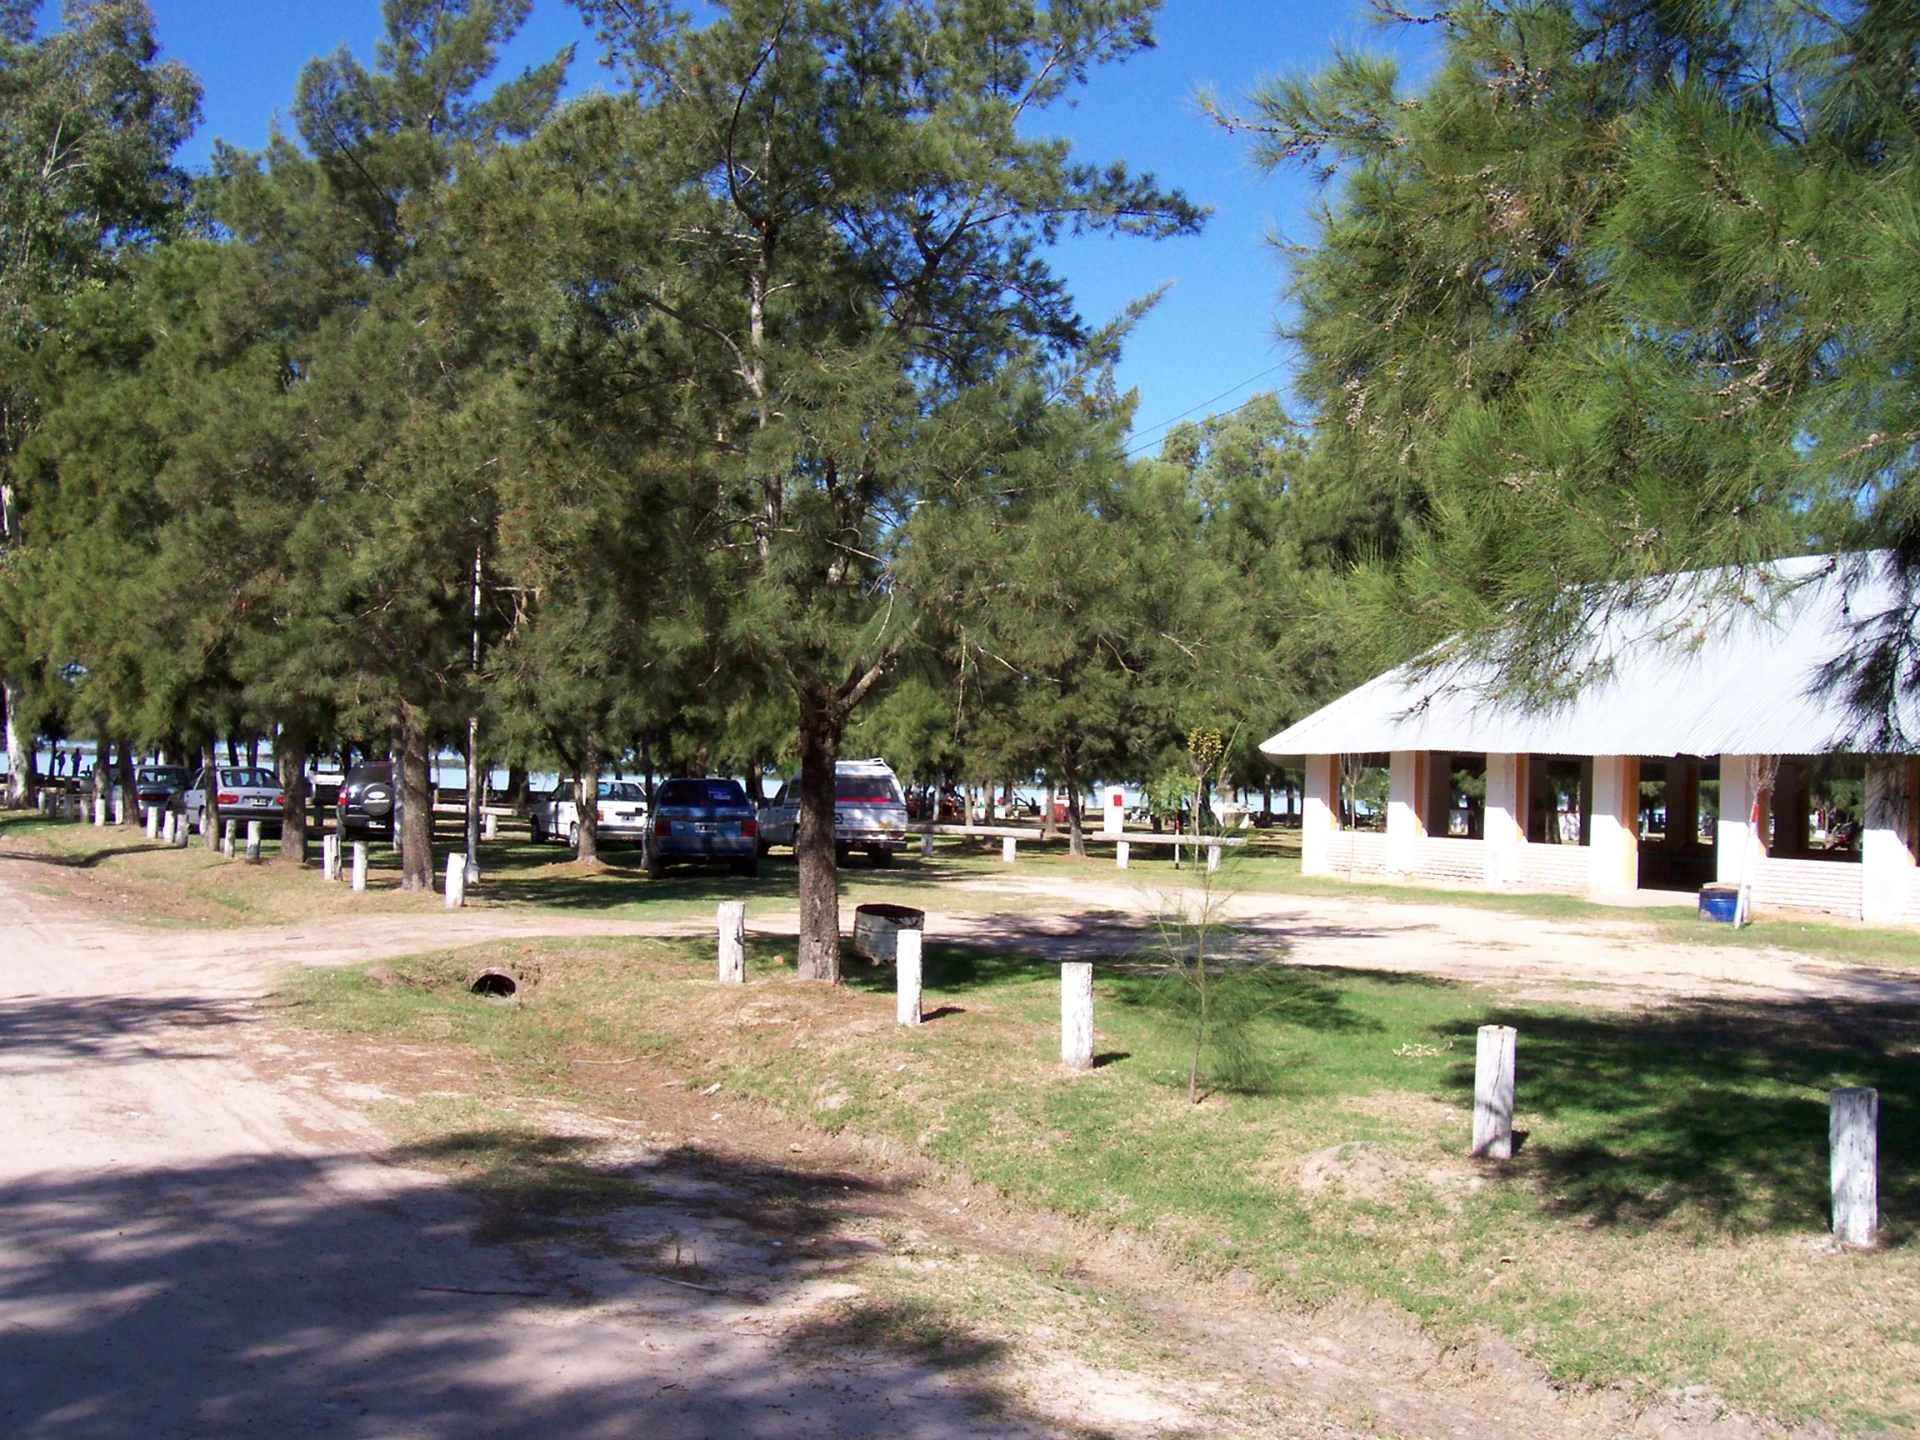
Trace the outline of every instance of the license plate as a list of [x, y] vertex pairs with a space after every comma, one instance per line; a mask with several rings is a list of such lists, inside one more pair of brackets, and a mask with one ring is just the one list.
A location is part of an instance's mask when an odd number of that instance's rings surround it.
[[695, 827], [695, 833], [703, 835], [711, 835], [717, 833], [718, 825], [711, 823], [698, 823]]
[[248, 803], [255, 808], [269, 808], [272, 802], [267, 797], [255, 797], [249, 799]]

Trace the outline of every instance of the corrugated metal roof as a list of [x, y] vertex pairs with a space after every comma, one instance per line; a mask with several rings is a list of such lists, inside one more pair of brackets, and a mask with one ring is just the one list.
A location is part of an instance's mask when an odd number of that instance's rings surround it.
[[1920, 710], [1907, 692], [1890, 716], [1861, 713], [1831, 669], [1859, 653], [1864, 637], [1895, 628], [1912, 640], [1914, 596], [1901, 586], [1885, 553], [1787, 559], [1741, 574], [1708, 572], [1676, 577], [1653, 604], [1605, 606], [1576, 668], [1594, 677], [1563, 703], [1543, 707], [1513, 700], [1488, 661], [1469, 659], [1410, 663], [1373, 680], [1269, 739], [1260, 748], [1271, 757], [1408, 750], [1589, 755], [1800, 754], [1920, 747], [1897, 737], [1920, 737]]

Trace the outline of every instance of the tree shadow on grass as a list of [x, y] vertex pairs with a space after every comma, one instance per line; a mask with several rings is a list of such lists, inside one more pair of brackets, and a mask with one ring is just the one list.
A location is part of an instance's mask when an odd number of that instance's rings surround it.
[[850, 1298], [826, 1309], [807, 1296], [874, 1253], [861, 1228], [840, 1228], [869, 1198], [854, 1178], [675, 1149], [608, 1165], [564, 1135], [478, 1132], [396, 1150], [380, 1160], [460, 1165], [479, 1206], [385, 1166], [346, 1157], [240, 1156], [168, 1168], [121, 1167], [105, 1174], [28, 1176], [0, 1186], [0, 1432], [126, 1440], [162, 1434], [277, 1434], [541, 1437], [564, 1435], [895, 1436], [909, 1414], [916, 1433], [962, 1436], [1029, 1433], [1033, 1419], [978, 1372], [999, 1350], [935, 1305]]
[[[1901, 1235], [1920, 1211], [1920, 1052], [1920, 1010], [1830, 1002], [1707, 1001], [1648, 1013], [1518, 1011], [1492, 1019], [1518, 1029], [1517, 1109], [1558, 1123], [1553, 1140], [1537, 1133], [1527, 1151], [1553, 1211], [1599, 1225], [1644, 1226], [1684, 1220], [1735, 1233], [1767, 1228], [1822, 1229], [1829, 1220], [1828, 1091], [1844, 1085], [1868, 1084], [1880, 1089], [1880, 1196], [1882, 1216]], [[1472, 1029], [1463, 1023], [1455, 1031], [1466, 1044], [1448, 1079], [1462, 1103], [1470, 1103], [1473, 1083]]]

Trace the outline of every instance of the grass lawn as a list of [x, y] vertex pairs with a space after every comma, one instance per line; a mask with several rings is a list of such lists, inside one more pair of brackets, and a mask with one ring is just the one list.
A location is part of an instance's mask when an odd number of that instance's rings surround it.
[[[1254, 1024], [1265, 1082], [1189, 1105], [1184, 1094], [1188, 1033], [1146, 971], [1103, 965], [1097, 986], [1099, 1067], [1080, 1078], [1059, 1071], [1057, 967], [1022, 956], [934, 945], [927, 955], [929, 1024], [911, 1032], [892, 1025], [891, 973], [860, 970], [839, 990], [799, 982], [772, 957], [786, 942], [754, 940], [745, 989], [715, 984], [710, 941], [527, 943], [291, 977], [282, 999], [287, 1017], [316, 1028], [461, 1047], [498, 1093], [571, 1095], [610, 1115], [627, 1105], [613, 1060], [637, 1054], [821, 1128], [883, 1138], [1027, 1202], [1152, 1236], [1175, 1261], [1207, 1273], [1239, 1271], [1280, 1299], [1309, 1305], [1355, 1294], [1405, 1307], [1444, 1340], [1502, 1334], [1566, 1383], [1628, 1386], [1651, 1398], [1677, 1385], [1709, 1385], [1739, 1408], [1902, 1434], [1920, 1424], [1920, 1271], [1911, 1237], [1920, 1202], [1920, 1014], [1832, 1004], [1704, 1003], [1639, 1014], [1558, 1006], [1515, 1009], [1476, 987], [1349, 971], [1289, 969], [1272, 976], [1271, 1008]], [[1877, 1254], [1840, 1253], [1826, 1243], [1826, 1091], [1856, 1082], [1881, 1088], [1881, 1200], [1889, 1241]], [[1509, 1164], [1466, 1161], [1474, 1027], [1493, 1020], [1519, 1027], [1519, 1155]], [[488, 1005], [464, 988], [484, 957], [533, 977], [519, 1005]]]

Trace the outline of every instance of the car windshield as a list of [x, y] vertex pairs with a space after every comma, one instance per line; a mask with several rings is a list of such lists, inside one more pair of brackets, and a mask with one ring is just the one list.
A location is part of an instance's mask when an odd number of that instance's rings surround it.
[[601, 781], [599, 785], [599, 797], [604, 800], [608, 799], [622, 801], [644, 801], [644, 794], [640, 785], [634, 782], [612, 781]]
[[138, 771], [138, 782], [146, 784], [159, 784], [184, 783], [188, 774], [184, 767], [164, 766], [145, 766]]
[[658, 789], [658, 802], [660, 806], [708, 807], [719, 806], [744, 806], [748, 803], [744, 790], [736, 781], [728, 780], [700, 779], [668, 781]]
[[859, 776], [841, 775], [836, 777], [836, 798], [842, 801], [892, 802], [900, 799], [891, 779], [885, 776]]
[[277, 788], [277, 781], [271, 771], [264, 768], [220, 769], [220, 784], [226, 787], [249, 788]]

